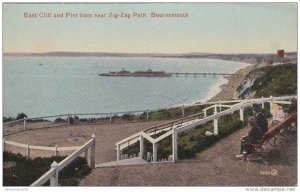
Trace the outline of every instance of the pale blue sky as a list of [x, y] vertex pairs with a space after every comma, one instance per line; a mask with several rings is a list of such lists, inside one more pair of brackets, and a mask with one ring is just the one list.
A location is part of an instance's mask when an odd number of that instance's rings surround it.
[[[297, 4], [293, 3], [179, 3], [168, 3], [102, 4], [93, 4], [9, 4], [3, 5], [3, 52], [40, 52], [63, 51], [104, 52], [149, 53], [177, 53], [200, 52], [223, 53], [271, 53], [283, 48], [287, 51], [297, 51]], [[53, 18], [47, 19], [37, 18], [29, 19], [23, 17], [24, 12], [38, 13], [49, 12], [53, 14], [70, 12], [79, 13], [117, 13], [124, 12], [128, 13], [143, 12], [147, 14], [149, 18], [139, 19], [99, 19], [95, 18], [89, 19], [79, 18], [75, 19], [61, 18]], [[178, 13], [185, 12], [189, 14], [189, 18], [150, 18], [151, 12], [166, 13]]]

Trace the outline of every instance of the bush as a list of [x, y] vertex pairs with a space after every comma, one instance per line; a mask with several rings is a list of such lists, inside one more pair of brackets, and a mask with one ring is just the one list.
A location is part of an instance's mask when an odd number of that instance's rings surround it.
[[56, 123], [66, 123], [67, 121], [66, 120], [59, 117], [60, 118], [57, 118], [53, 121]]
[[[28, 186], [49, 170], [51, 165], [54, 161], [58, 162], [62, 161], [65, 157], [58, 156], [56, 157], [43, 158], [39, 157], [34, 159], [28, 159], [20, 154], [14, 154], [10, 152], [3, 152], [3, 161], [6, 162], [11, 161], [16, 162], [16, 166], [9, 168], [3, 168], [3, 186]], [[81, 157], [77, 157], [74, 161], [63, 169], [59, 174], [59, 185], [65, 186], [78, 185], [78, 179], [82, 178], [87, 175], [91, 172], [91, 168], [87, 166], [87, 163], [85, 159]], [[45, 185], [49, 185], [48, 181]]]
[[125, 114], [121, 116], [121, 119], [124, 121], [130, 121], [134, 120], [134, 115], [130, 114]]
[[4, 115], [3, 119], [3, 123], [9, 122], [10, 121], [14, 121], [15, 119], [11, 117], [5, 117]]
[[266, 67], [259, 69], [255, 70], [257, 71], [261, 71], [266, 74], [261, 77], [256, 79], [252, 87], [251, 88], [252, 91], [256, 91], [256, 96], [260, 97], [262, 96], [269, 97], [270, 95], [277, 96], [292, 95], [297, 94], [297, 65], [291, 64], [284, 64], [286, 65], [272, 66]]
[[19, 120], [17, 119], [22, 119], [27, 118], [27, 115], [24, 113], [22, 112], [18, 114], [16, 119]]
[[184, 133], [179, 136], [178, 149], [178, 158], [181, 159], [186, 159], [193, 158], [197, 155], [196, 154], [204, 150], [212, 145], [220, 139], [225, 137], [244, 126], [243, 122], [239, 120], [238, 116], [233, 114], [234, 115], [228, 115], [223, 117], [219, 119], [218, 125], [219, 135], [217, 136], [205, 136], [205, 132], [208, 131], [212, 132], [213, 128], [212, 124], [211, 122], [204, 125], [198, 127], [186, 133]]

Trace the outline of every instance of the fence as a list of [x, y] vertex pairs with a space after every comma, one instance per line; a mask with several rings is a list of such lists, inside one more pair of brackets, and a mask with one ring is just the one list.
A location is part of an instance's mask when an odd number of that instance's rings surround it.
[[85, 157], [88, 158], [88, 151], [90, 148], [90, 159], [89, 157], [88, 163], [91, 168], [95, 168], [95, 135], [93, 134], [91, 139], [71, 154], [58, 164], [55, 160], [51, 165], [51, 166], [50, 170], [43, 175], [33, 183], [29, 186], [41, 186], [45, 184], [49, 179], [50, 181], [50, 186], [58, 186], [59, 184], [58, 180], [59, 176], [59, 172], [63, 169], [80, 155], [85, 152]]
[[[58, 156], [60, 152], [68, 151], [72, 151], [77, 150], [80, 146], [61, 147], [59, 147], [57, 145], [53, 147], [42, 146], [30, 145], [29, 143], [27, 144], [19, 143], [11, 141], [7, 141], [4, 137], [3, 142], [3, 150], [4, 152], [7, 148], [7, 145], [9, 145], [20, 148], [25, 149], [25, 155], [28, 159], [32, 157], [31, 156], [32, 150], [52, 151], [53, 151], [53, 155]], [[40, 154], [39, 156], [41, 156]]]
[[[272, 114], [272, 103], [290, 104], [290, 101], [284, 101], [287, 100], [291, 100], [292, 98], [296, 98], [296, 96], [274, 97], [271, 96], [268, 98], [253, 99], [247, 100], [242, 100], [238, 103], [231, 101], [235, 105], [222, 105], [222, 102], [215, 102], [215, 104], [204, 109], [203, 108], [203, 112], [195, 115], [180, 119], [169, 123], [156, 126], [152, 127], [121, 140], [116, 143], [117, 156], [117, 160], [122, 160], [122, 149], [123, 149], [139, 141], [140, 143], [140, 157], [143, 158], [144, 150], [144, 138], [148, 141], [153, 145], [152, 150], [152, 161], [155, 162], [157, 161], [158, 142], [162, 140], [171, 135], [172, 135], [172, 161], [177, 161], [177, 147], [178, 133], [187, 131], [196, 127], [197, 126], [205, 124], [211, 121], [213, 122], [213, 135], [218, 135], [218, 119], [223, 116], [230, 114], [236, 111], [239, 111], [240, 120], [244, 122], [244, 108], [251, 107], [254, 103], [261, 104], [263, 109], [265, 107], [265, 103], [268, 102], [270, 103], [270, 110]], [[167, 131], [161, 135], [157, 139], [150, 136], [157, 133], [157, 131], [163, 131], [161, 130]], [[213, 114], [209, 116], [207, 115], [207, 111], [214, 108]], [[222, 108], [229, 108], [223, 111], [222, 112]]]
[[151, 111], [148, 109], [144, 110], [128, 111], [119, 112], [99, 113], [74, 113], [49, 116], [45, 116], [30, 118], [25, 118], [7, 122], [3, 123], [3, 135], [5, 136], [27, 130], [31, 129], [46, 128], [64, 126], [68, 126], [71, 124], [100, 123], [110, 123], [117, 122], [117, 119], [127, 114], [132, 115], [139, 115], [144, 114], [144, 120], [148, 121], [150, 118], [150, 113], [154, 111], [164, 110], [171, 109], [179, 109], [181, 114], [182, 118], [186, 116], [186, 112], [189, 107], [193, 107], [206, 105], [217, 104], [224, 104], [241, 102], [243, 100], [232, 100], [230, 101], [222, 101], [201, 103], [181, 105], [174, 106], [169, 108], [155, 109]]

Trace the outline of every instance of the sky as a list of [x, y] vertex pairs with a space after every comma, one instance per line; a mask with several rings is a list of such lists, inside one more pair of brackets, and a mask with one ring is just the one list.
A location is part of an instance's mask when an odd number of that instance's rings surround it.
[[[291, 3], [91, 3], [87, 4], [81, 3], [66, 4], [68, 3], [22, 4], [12, 3], [3, 5], [3, 52], [50, 52], [59, 51], [82, 52], [111, 52], [134, 53], [189, 53], [193, 52], [216, 53], [273, 53], [282, 48], [287, 52], [297, 51], [297, 3]], [[151, 18], [151, 12], [162, 13], [187, 13], [189, 17], [177, 18]], [[80, 13], [94, 14], [99, 13], [106, 14], [106, 18], [79, 18]], [[119, 14], [123, 12], [131, 15], [131, 19], [125, 18], [113, 19], [108, 17], [110, 13]], [[148, 17], [140, 18], [132, 18], [133, 13], [145, 13]], [[66, 13], [78, 14], [77, 18], [66, 18]], [[38, 18], [25, 18], [26, 13], [36, 14]], [[51, 13], [51, 18], [45, 17], [39, 17], [39, 13]], [[63, 14], [63, 18], [54, 18], [54, 14]]]

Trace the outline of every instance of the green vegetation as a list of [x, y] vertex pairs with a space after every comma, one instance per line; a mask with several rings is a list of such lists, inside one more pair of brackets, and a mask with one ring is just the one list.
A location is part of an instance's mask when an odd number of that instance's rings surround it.
[[268, 97], [271, 95], [273, 96], [277, 96], [292, 95], [297, 94], [297, 65], [293, 64], [284, 64], [286, 65], [270, 66], [262, 68], [256, 70], [262, 71], [265, 75], [261, 77], [256, 79], [253, 86], [251, 88], [252, 91], [256, 91], [256, 96], [259, 97], [263, 96]]
[[213, 136], [206, 136], [205, 133], [206, 131], [213, 132], [213, 126], [212, 122], [210, 122], [204, 125], [199, 126], [192, 130], [186, 133], [181, 134], [179, 137], [179, 144], [178, 149], [179, 147], [178, 155], [179, 159], [187, 159], [195, 157], [197, 153], [198, 153], [209, 147], [219, 140], [227, 136], [237, 130], [243, 128], [244, 124], [241, 120], [240, 122], [238, 115], [234, 114], [230, 115], [228, 115], [223, 117], [219, 119], [218, 125], [219, 135], [217, 136], [211, 135]]
[[[61, 161], [65, 158], [60, 156], [47, 158], [43, 158], [39, 157], [34, 159], [28, 159], [20, 154], [14, 154], [10, 152], [3, 152], [3, 159], [5, 166], [5, 162], [12, 162], [16, 164], [16, 166], [11, 166], [6, 168], [4, 166], [3, 171], [3, 186], [28, 186], [31, 184], [50, 169], [50, 165], [55, 161], [59, 163]], [[91, 168], [87, 164], [86, 160], [81, 157], [77, 157], [72, 163], [67, 166], [61, 171], [59, 173], [59, 185], [64, 186], [74, 186], [78, 185], [80, 179], [87, 175], [91, 172]], [[49, 185], [49, 180], [48, 182], [44, 185]]]

